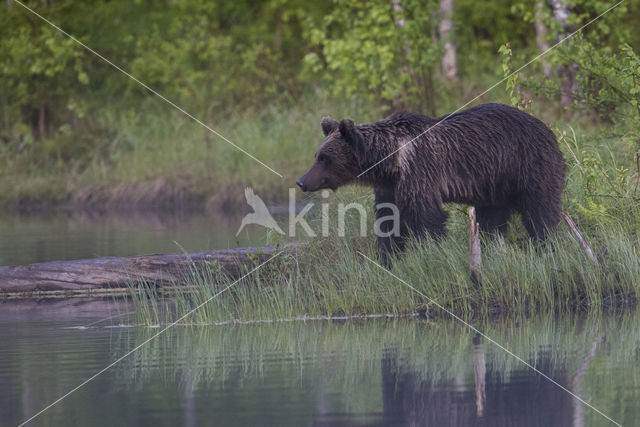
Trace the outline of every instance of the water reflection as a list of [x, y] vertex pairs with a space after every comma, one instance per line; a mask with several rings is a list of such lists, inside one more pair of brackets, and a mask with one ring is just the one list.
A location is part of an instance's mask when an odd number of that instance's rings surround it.
[[[396, 358], [385, 358], [382, 363], [383, 393], [383, 420], [381, 425], [490, 426], [584, 426], [584, 407], [570, 395], [539, 375], [525, 369], [512, 371], [505, 379], [502, 372], [489, 371], [489, 376], [481, 375], [486, 369], [483, 344], [473, 344], [473, 355], [474, 381], [469, 381], [460, 374], [449, 380], [438, 382], [416, 380], [413, 372], [397, 365]], [[552, 367], [550, 353], [540, 353], [536, 361], [539, 370], [566, 387], [570, 382], [562, 366]]]
[[[79, 425], [232, 425], [403, 426], [422, 425], [445, 426], [601, 426], [613, 424], [538, 374], [455, 322], [408, 319], [333, 322], [321, 321], [198, 327], [179, 327], [154, 340], [47, 414], [36, 424], [63, 425], [72, 420]], [[506, 319], [484, 323], [480, 328], [550, 377], [624, 425], [633, 425], [640, 415], [640, 337], [637, 332], [638, 312], [624, 314]], [[0, 351], [0, 419], [13, 425], [158, 331], [150, 328], [118, 328], [60, 329], [61, 324], [23, 324], [10, 331], [3, 329], [0, 339], [13, 345]]]

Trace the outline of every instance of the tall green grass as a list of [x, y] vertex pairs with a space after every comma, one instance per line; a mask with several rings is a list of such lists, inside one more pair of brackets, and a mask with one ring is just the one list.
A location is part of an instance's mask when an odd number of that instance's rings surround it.
[[[198, 305], [208, 302], [186, 318], [186, 322], [205, 323], [229, 320], [270, 319], [310, 316], [354, 316], [376, 313], [404, 314], [411, 313], [439, 314], [438, 305], [459, 314], [473, 317], [499, 311], [528, 312], [546, 310], [601, 309], [608, 306], [633, 303], [640, 297], [640, 241], [624, 227], [616, 224], [591, 228], [587, 237], [599, 254], [602, 263], [597, 265], [588, 259], [583, 250], [562, 223], [545, 245], [531, 243], [517, 217], [512, 222], [508, 238], [485, 236], [479, 283], [469, 280], [467, 221], [465, 213], [452, 207], [448, 237], [439, 243], [428, 238], [411, 241], [407, 250], [396, 259], [391, 273], [363, 256], [378, 260], [379, 252], [373, 236], [361, 237], [354, 234], [344, 237], [333, 235], [309, 239], [297, 253], [285, 252], [237, 283], [213, 269], [204, 277], [193, 270], [188, 280], [193, 287], [172, 297], [161, 320], [156, 311], [146, 321], [169, 321], [185, 314]], [[335, 197], [339, 199], [370, 198], [358, 188]], [[158, 304], [156, 295], [137, 296], [141, 314], [146, 314], [148, 298]], [[359, 228], [357, 215], [350, 215], [346, 229], [355, 233]], [[230, 289], [213, 299], [214, 294], [231, 285]], [[258, 264], [257, 259], [254, 264], [245, 266], [247, 273]], [[372, 230], [371, 218], [368, 229]]]

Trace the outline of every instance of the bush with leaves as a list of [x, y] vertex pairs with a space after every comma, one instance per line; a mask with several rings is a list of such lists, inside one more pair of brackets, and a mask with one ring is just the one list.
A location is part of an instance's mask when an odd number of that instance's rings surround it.
[[314, 50], [306, 55], [307, 74], [325, 81], [334, 96], [345, 97], [355, 95], [373, 104], [394, 108], [418, 108], [435, 115], [435, 92], [434, 73], [442, 50], [435, 39], [437, 2], [432, 0], [424, 2], [410, 0], [394, 2], [379, 0], [368, 2], [357, 0], [335, 0], [332, 11], [318, 24], [308, 27], [307, 36]]
[[86, 71], [86, 58], [83, 51], [71, 40], [60, 36], [56, 30], [14, 10], [0, 17], [0, 38], [2, 45], [0, 52], [0, 85], [3, 89], [0, 104], [0, 137], [7, 143], [24, 147], [33, 138], [27, 138], [31, 126], [38, 137], [44, 137], [58, 129], [51, 129], [53, 123], [59, 125], [69, 122], [71, 115], [83, 116], [85, 112], [85, 103], [78, 93], [89, 84], [89, 76]]

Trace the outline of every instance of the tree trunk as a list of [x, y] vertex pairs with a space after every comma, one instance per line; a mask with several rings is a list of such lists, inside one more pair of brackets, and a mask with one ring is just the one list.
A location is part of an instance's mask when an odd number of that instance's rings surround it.
[[[401, 57], [402, 65], [402, 71], [410, 76], [412, 84], [416, 84], [416, 79], [414, 70], [412, 70], [409, 60], [410, 52], [410, 47], [403, 32], [404, 32], [405, 23], [404, 14], [404, 9], [400, 3], [400, 0], [390, 0], [393, 20], [398, 33], [402, 35], [402, 45], [399, 52]], [[407, 108], [406, 103], [406, 99], [394, 99], [392, 102], [392, 110], [403, 110]]]
[[[561, 65], [558, 69], [558, 74], [561, 80], [560, 86], [561, 98], [561, 102], [564, 107], [568, 107], [572, 105], [574, 101], [574, 93], [577, 89], [577, 83], [575, 79], [575, 75], [577, 70], [577, 64], [571, 63], [572, 64]], [[570, 7], [566, 4], [566, 0], [551, 0], [551, 5], [554, 18], [562, 26], [563, 30], [557, 37], [556, 40], [559, 41], [569, 33], [569, 27], [567, 23], [567, 20], [571, 14]]]
[[434, 117], [437, 115], [437, 111], [435, 90], [432, 73], [428, 70], [424, 70], [422, 74], [422, 85], [424, 89], [422, 107], [427, 115]]
[[[545, 1], [538, 1], [535, 5], [535, 19], [536, 41], [538, 47], [541, 52], [546, 52], [550, 47], [547, 38], [548, 34], [548, 30], [543, 21], [544, 17]], [[549, 63], [542, 59], [541, 61], [544, 75], [547, 79], [551, 77], [551, 69]]]
[[441, 0], [439, 8], [440, 19], [439, 30], [440, 39], [443, 43], [444, 50], [444, 54], [441, 60], [442, 70], [445, 77], [452, 81], [457, 81], [458, 76], [456, 54], [456, 48], [454, 42], [453, 24], [454, 8], [454, 0]]
[[[410, 62], [411, 49], [408, 40], [404, 34], [401, 50], [401, 55], [403, 62], [402, 70], [410, 76], [413, 85], [422, 87], [422, 93], [420, 97], [420, 109], [424, 111], [427, 115], [436, 116], [435, 93], [432, 78], [432, 70], [422, 67], [419, 69], [414, 69]], [[406, 23], [404, 16], [405, 10], [402, 6], [399, 0], [390, 0], [393, 14], [394, 23], [399, 31], [404, 31]], [[397, 110], [402, 109], [407, 109], [406, 105], [400, 105], [396, 104], [392, 107]]]
[[44, 104], [45, 103], [41, 103], [38, 113], [38, 138], [41, 140], [45, 138], [46, 136], [46, 108]]
[[21, 266], [0, 266], [0, 299], [15, 298], [28, 298], [129, 295], [132, 288], [139, 284], [156, 286], [162, 291], [188, 284], [197, 276], [207, 277], [222, 273], [233, 278], [239, 278], [251, 269], [281, 251], [293, 254], [299, 243], [289, 243], [280, 248], [274, 246], [216, 250], [187, 254], [159, 254], [130, 257], [108, 257], [93, 259], [48, 262]]

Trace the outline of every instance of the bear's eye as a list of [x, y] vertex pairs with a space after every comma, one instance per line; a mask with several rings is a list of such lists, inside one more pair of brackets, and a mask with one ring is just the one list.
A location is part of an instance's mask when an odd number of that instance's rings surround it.
[[323, 155], [319, 155], [318, 158], [318, 162], [319, 162], [325, 166], [328, 166], [329, 162], [329, 160], [327, 156]]

